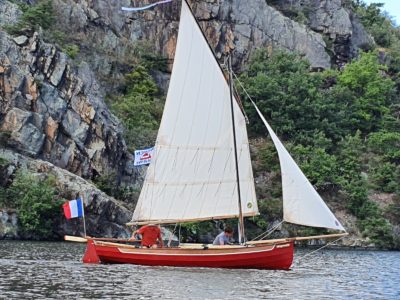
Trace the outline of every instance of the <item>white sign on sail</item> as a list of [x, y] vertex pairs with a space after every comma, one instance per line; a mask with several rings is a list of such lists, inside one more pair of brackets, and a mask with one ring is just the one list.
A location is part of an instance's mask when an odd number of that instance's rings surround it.
[[[154, 159], [150, 164], [131, 223], [165, 223], [237, 217], [239, 213], [233, 142], [229, 86], [186, 2], [182, 0], [182, 7], [178, 38], [172, 74], [164, 111], [154, 151]], [[242, 206], [243, 216], [255, 216], [258, 212], [245, 119], [236, 101], [234, 107]]]
[[285, 222], [314, 227], [319, 227], [345, 231], [343, 227], [330, 210], [288, 152], [274, 132], [254, 102], [252, 102], [257, 112], [267, 128], [273, 142], [277, 150], [281, 167], [282, 179], [283, 204], [284, 218]]

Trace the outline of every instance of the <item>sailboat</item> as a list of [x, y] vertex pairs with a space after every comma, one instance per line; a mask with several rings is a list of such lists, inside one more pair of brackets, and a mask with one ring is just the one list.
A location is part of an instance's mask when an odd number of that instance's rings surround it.
[[[289, 269], [293, 263], [294, 241], [302, 238], [291, 238], [274, 240], [246, 241], [244, 223], [244, 218], [259, 215], [246, 126], [246, 119], [233, 91], [233, 83], [231, 67], [229, 73], [229, 80], [218, 62], [190, 8], [189, 4], [184, 0], [181, 9], [180, 23], [175, 56], [167, 98], [154, 150], [154, 157], [148, 168], [145, 180], [130, 225], [161, 224], [171, 224], [218, 219], [238, 218], [240, 243], [236, 245], [227, 245], [221, 246], [197, 244], [180, 244], [175, 247], [149, 249], [125, 244], [92, 239], [88, 239], [86, 252], [83, 261], [87, 263], [126, 263], [146, 265], [191, 267], [247, 268], [270, 269]], [[335, 230], [341, 233], [321, 237], [342, 236], [347, 234], [342, 226], [304, 175], [254, 103], [253, 104], [265, 125], [278, 152], [282, 174], [284, 222]]]

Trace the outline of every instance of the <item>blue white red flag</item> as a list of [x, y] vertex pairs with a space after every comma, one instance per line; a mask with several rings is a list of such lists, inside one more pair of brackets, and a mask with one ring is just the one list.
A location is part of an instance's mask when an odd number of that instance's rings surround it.
[[141, 7], [122, 7], [121, 9], [124, 11], [128, 11], [132, 12], [141, 11], [151, 8], [160, 4], [169, 3], [167, 2], [172, 2], [172, 0], [163, 0], [161, 1], [160, 1], [153, 3], [152, 4]]
[[134, 162], [134, 166], [137, 166], [149, 164], [151, 162], [153, 155], [154, 147], [151, 147], [151, 148], [140, 150], [136, 150], [134, 154], [135, 156]]
[[83, 202], [81, 198], [77, 198], [79, 199], [69, 201], [63, 204], [63, 208], [65, 217], [68, 219], [74, 218], [81, 217], [84, 215], [83, 204]]

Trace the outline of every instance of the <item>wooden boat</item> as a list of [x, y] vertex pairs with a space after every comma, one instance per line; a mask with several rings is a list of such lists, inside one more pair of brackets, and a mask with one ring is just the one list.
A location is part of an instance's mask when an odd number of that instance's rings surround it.
[[[238, 218], [240, 245], [232, 246], [194, 245], [182, 245], [172, 248], [149, 249], [120, 243], [92, 239], [88, 239], [86, 252], [84, 258], [84, 263], [127, 263], [145, 265], [195, 267], [289, 269], [293, 260], [293, 239], [247, 242], [245, 236], [244, 217], [255, 216], [259, 214], [255, 190], [246, 125], [246, 117], [234, 93], [231, 64], [229, 59], [229, 77], [219, 64], [187, 2], [182, 0], [181, 16], [174, 62], [168, 93], [153, 155], [130, 225], [159, 224], [169, 224], [217, 219]], [[254, 103], [255, 108], [265, 125], [278, 152], [282, 174], [283, 204], [283, 221], [313, 227], [319, 227], [340, 231], [345, 230], [315, 190], [287, 151]]]
[[178, 247], [176, 248], [160, 248], [150, 249], [108, 242], [89, 240], [86, 252], [83, 261], [86, 263], [126, 263], [142, 265], [159, 266], [190, 267], [225, 268], [244, 268], [267, 269], [277, 269], [288, 270], [292, 264], [293, 258], [293, 242], [285, 242], [255, 246], [248, 245], [246, 246], [208, 246], [193, 248]]

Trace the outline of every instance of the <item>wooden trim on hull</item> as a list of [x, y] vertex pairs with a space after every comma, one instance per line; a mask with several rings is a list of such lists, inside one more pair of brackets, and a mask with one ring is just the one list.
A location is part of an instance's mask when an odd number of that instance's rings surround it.
[[237, 248], [217, 249], [193, 249], [171, 248], [161, 248], [157, 249], [137, 248], [131, 246], [95, 241], [89, 241], [85, 257], [93, 256], [94, 252], [98, 257], [98, 262], [107, 263], [126, 263], [142, 265], [157, 266], [192, 267], [223, 268], [244, 268], [267, 269], [279, 269], [288, 270], [292, 264], [293, 258], [293, 242], [278, 243], [273, 245], [263, 245]]

